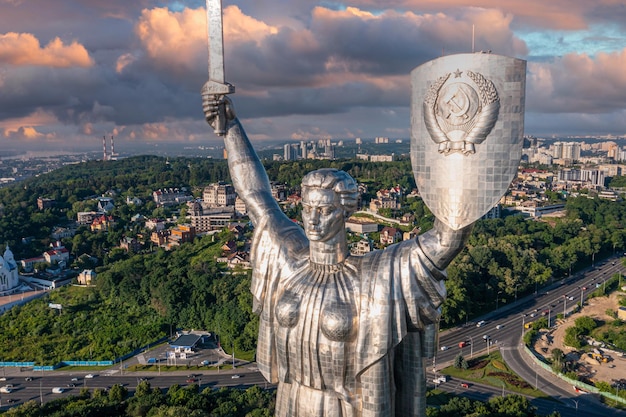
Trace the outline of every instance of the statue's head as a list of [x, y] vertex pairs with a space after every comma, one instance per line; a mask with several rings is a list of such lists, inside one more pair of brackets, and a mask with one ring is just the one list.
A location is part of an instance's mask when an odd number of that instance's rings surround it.
[[307, 174], [302, 181], [302, 198], [303, 210], [302, 214], [305, 232], [311, 241], [325, 241], [330, 239], [340, 232], [344, 233], [345, 220], [357, 209], [358, 190], [356, 181], [346, 172], [328, 168], [314, 171]]

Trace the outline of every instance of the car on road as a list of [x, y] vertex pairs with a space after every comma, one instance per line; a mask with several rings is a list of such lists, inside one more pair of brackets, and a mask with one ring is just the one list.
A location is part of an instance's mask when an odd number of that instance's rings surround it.
[[68, 386], [66, 387], [70, 388], [74, 388], [76, 385], [73, 383], [71, 383], [66, 385]]
[[62, 394], [64, 392], [64, 388], [60, 387], [56, 387], [52, 388], [52, 393], [58, 394]]
[[536, 313], [531, 313], [530, 316], [532, 318], [534, 318], [536, 315]]
[[27, 377], [26, 376], [25, 381], [31, 381], [34, 379], [31, 377]]
[[441, 384], [447, 382], [448, 378], [446, 375], [441, 375], [441, 376], [434, 378], [433, 381], [436, 384]]
[[476, 325], [476, 327], [481, 327], [486, 323], [484, 322], [486, 321], [483, 320], [479, 321]]
[[4, 387], [0, 387], [0, 393], [7, 393], [7, 394], [12, 392], [12, 387], [6, 386], [2, 386]]
[[233, 379], [237, 379], [241, 377], [240, 375], [236, 374], [234, 375], [232, 375], [231, 378]]
[[76, 377], [74, 377], [72, 378], [71, 379], [72, 382], [77, 382], [78, 380], [78, 378]]
[[95, 377], [97, 375], [92, 374], [89, 374], [85, 375], [86, 380], [87, 379], [91, 379]]
[[468, 345], [468, 342], [466, 341], [461, 341], [460, 343], [459, 341], [459, 345], [458, 343], [459, 348], [462, 348]]
[[501, 324], [498, 324], [496, 327], [497, 330], [499, 330], [503, 327], [505, 326]]
[[195, 383], [197, 381], [196, 378], [189, 378], [185, 381], [188, 383]]
[[469, 388], [469, 384], [467, 383], [462, 383], [459, 385], [463, 388]]
[[5, 381], [8, 379], [5, 377], [0, 377], [0, 381]]
[[444, 351], [448, 349], [448, 347], [446, 346], [441, 346], [440, 349], [442, 351]]

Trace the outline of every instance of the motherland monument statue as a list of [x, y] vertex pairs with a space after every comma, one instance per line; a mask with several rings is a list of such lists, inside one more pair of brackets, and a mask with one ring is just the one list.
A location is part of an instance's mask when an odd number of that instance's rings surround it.
[[357, 208], [358, 190], [356, 181], [344, 171], [323, 168], [307, 174], [302, 181], [302, 227], [289, 220], [272, 196], [269, 179], [236, 114], [231, 100], [227, 96], [236, 90], [224, 80], [221, 0], [206, 0], [209, 29], [209, 79], [202, 89], [203, 108], [207, 122], [224, 138], [231, 178], [238, 195], [245, 203], [255, 230], [251, 249], [253, 310], [260, 317], [257, 356], [258, 368], [268, 381], [277, 385], [276, 417], [425, 417], [426, 393], [425, 361], [435, 355], [441, 306], [445, 299], [445, 269], [463, 248], [473, 223], [491, 209], [505, 193], [516, 172], [522, 149], [526, 61], [492, 54], [463, 54], [446, 56], [421, 65], [411, 72], [411, 156], [413, 171], [420, 194], [436, 218], [433, 229], [417, 237], [362, 256], [350, 255], [344, 223]]

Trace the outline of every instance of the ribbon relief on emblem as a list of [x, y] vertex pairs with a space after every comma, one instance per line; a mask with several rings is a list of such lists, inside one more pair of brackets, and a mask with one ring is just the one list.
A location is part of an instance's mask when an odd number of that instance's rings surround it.
[[482, 75], [471, 71], [457, 71], [445, 75], [437, 79], [426, 93], [423, 104], [425, 124], [433, 141], [439, 145], [438, 152], [447, 155], [456, 152], [460, 152], [465, 155], [475, 154], [476, 150], [475, 145], [483, 142], [491, 131], [497, 121], [500, 105], [500, 100], [494, 84]]

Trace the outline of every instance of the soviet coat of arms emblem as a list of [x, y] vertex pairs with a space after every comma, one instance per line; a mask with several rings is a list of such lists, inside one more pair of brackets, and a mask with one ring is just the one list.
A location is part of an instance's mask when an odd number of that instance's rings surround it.
[[449, 73], [439, 78], [428, 91], [424, 101], [424, 121], [432, 139], [438, 144], [440, 153], [462, 152], [464, 154], [475, 154], [475, 145], [483, 142], [495, 124], [500, 106], [499, 96], [492, 82], [486, 79], [482, 74], [471, 71], [462, 71], [458, 69], [452, 73]]
[[411, 74], [412, 90], [411, 109], [411, 159], [418, 189], [429, 209], [440, 219], [454, 229], [458, 229], [474, 222], [495, 206], [501, 196], [505, 193], [517, 170], [522, 151], [525, 95], [525, 83], [526, 61], [493, 54], [476, 53], [452, 55], [430, 61], [414, 69]]

